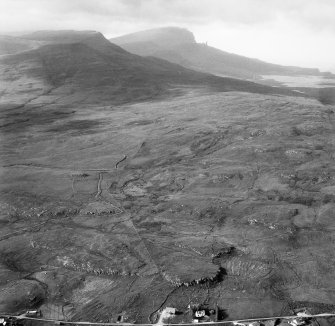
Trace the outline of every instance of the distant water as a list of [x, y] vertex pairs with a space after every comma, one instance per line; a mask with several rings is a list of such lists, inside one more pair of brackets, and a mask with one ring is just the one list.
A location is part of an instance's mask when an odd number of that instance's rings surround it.
[[318, 88], [331, 87], [335, 87], [335, 79], [325, 78], [321, 76], [292, 76], [272, 75], [264, 75], [262, 76], [263, 80], [273, 80], [279, 82], [288, 87], [311, 87]]

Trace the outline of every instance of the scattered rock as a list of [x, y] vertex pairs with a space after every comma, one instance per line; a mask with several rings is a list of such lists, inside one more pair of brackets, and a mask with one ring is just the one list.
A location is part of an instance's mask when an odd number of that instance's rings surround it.
[[119, 208], [110, 203], [106, 202], [90, 202], [85, 208], [80, 211], [81, 214], [92, 214], [96, 215], [109, 214], [118, 214], [122, 212], [123, 211]]

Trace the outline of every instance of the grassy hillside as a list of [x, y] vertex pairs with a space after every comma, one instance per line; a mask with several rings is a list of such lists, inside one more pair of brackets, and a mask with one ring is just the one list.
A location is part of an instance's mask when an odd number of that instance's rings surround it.
[[28, 40], [23, 38], [0, 35], [0, 55], [5, 55], [12, 54], [36, 48], [43, 44], [43, 42], [34, 40]]

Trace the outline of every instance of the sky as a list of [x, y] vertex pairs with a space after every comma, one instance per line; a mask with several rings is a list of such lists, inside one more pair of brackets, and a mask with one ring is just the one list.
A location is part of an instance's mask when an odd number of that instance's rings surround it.
[[168, 26], [178, 26], [187, 28], [194, 33], [197, 42], [206, 42], [210, 45], [226, 51], [251, 57], [274, 63], [307, 67], [314, 67], [335, 72], [335, 0], [0, 0], [0, 34], [22, 33], [42, 29], [54, 30], [61, 29], [94, 30], [100, 31], [108, 38], [147, 29]]

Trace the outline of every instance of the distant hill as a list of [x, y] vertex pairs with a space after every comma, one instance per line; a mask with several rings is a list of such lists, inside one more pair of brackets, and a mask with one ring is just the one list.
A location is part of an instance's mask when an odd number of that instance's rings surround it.
[[246, 57], [226, 52], [204, 44], [196, 43], [193, 34], [187, 30], [175, 27], [167, 27], [134, 33], [115, 38], [110, 39], [110, 41], [122, 47], [126, 50], [132, 53], [144, 56], [153, 56], [167, 60], [184, 66], [188, 68], [218, 75], [249, 79], [257, 79], [262, 75], [319, 75], [320, 71], [315, 69], [286, 66], [277, 65]]
[[106, 51], [112, 51], [120, 53], [126, 52], [118, 46], [110, 43], [100, 32], [92, 31], [85, 31], [63, 30], [59, 31], [38, 31], [28, 34], [21, 36], [22, 39], [44, 42], [44, 44], [67, 44], [80, 43], [85, 44], [95, 49], [103, 52]]
[[5, 57], [0, 62], [8, 67], [13, 67], [11, 76], [11, 69], [5, 69], [8, 79], [23, 75], [32, 76], [44, 81], [50, 88], [50, 92], [56, 92], [65, 96], [71, 97], [78, 101], [92, 102], [97, 103], [105, 100], [111, 103], [121, 103], [169, 95], [171, 89], [188, 86], [205, 88], [217, 91], [242, 91], [262, 93], [295, 94], [287, 90], [268, 87], [245, 81], [228, 78], [222, 78], [188, 69], [179, 65], [154, 57], [144, 57], [129, 53], [120, 47], [109, 42], [102, 34], [97, 32], [55, 31], [44, 31], [22, 36], [23, 39], [44, 42], [47, 44], [36, 49]]
[[[58, 31], [38, 31], [16, 37], [3, 35], [0, 35], [0, 54], [13, 54], [37, 48], [49, 44], [60, 44], [81, 43], [86, 44], [100, 50], [107, 50], [114, 46], [109, 43], [105, 42], [106, 40], [101, 33], [94, 31], [83, 31], [63, 30]], [[115, 45], [114, 49], [118, 48]]]
[[84, 40], [90, 38], [94, 38], [98, 36], [101, 38], [102, 34], [96, 31], [89, 30], [85, 31], [67, 30], [41, 30], [19, 36], [23, 39], [34, 40], [51, 42], [64, 43], [72, 43], [76, 41]]
[[159, 47], [168, 48], [171, 46], [176, 46], [180, 44], [188, 43], [196, 43], [193, 33], [184, 28], [174, 27], [166, 27], [164, 28], [160, 28], [143, 31], [138, 32], [118, 37], [112, 39], [115, 44], [135, 44], [139, 42], [142, 43], [151, 43], [153, 46], [156, 45], [158, 49]]
[[34, 40], [29, 40], [18, 37], [14, 37], [10, 36], [0, 35], [0, 55], [3, 55], [12, 54], [36, 48], [42, 45], [43, 42], [38, 41]]

